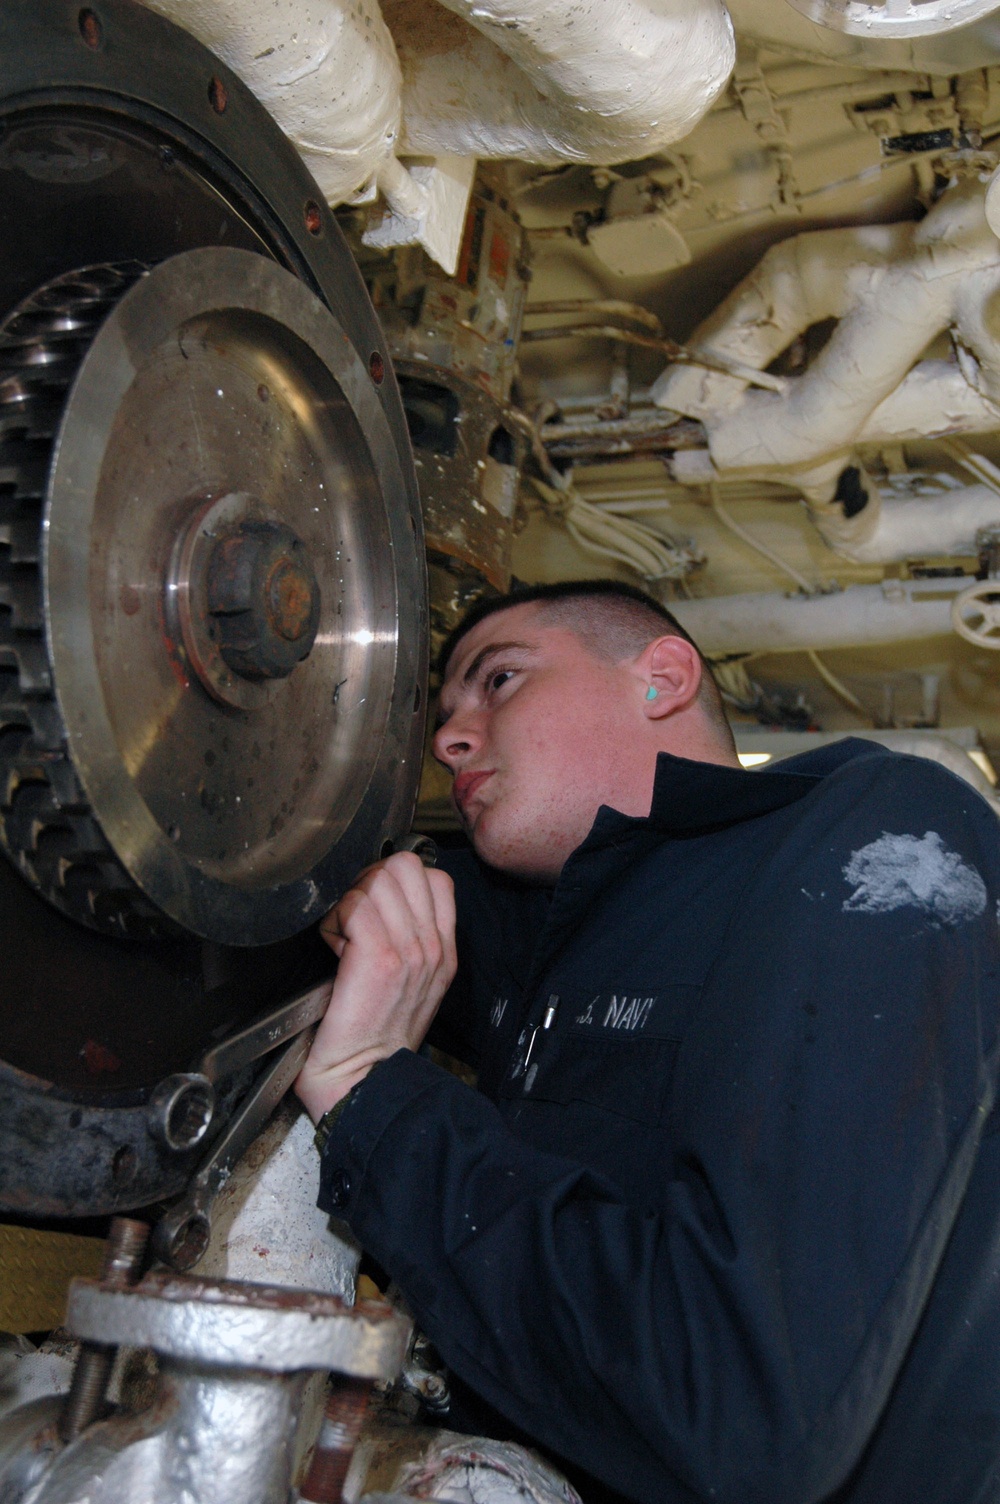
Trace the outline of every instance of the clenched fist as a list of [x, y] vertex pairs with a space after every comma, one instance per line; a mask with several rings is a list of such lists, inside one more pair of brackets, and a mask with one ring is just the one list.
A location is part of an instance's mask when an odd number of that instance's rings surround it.
[[365, 870], [354, 887], [345, 894], [321, 924], [321, 934], [340, 960], [329, 1004], [294, 1090], [315, 1122], [367, 1074], [373, 1065], [401, 1048], [418, 1049], [455, 974], [455, 910], [452, 881], [446, 873], [426, 868], [414, 853], [399, 852]]

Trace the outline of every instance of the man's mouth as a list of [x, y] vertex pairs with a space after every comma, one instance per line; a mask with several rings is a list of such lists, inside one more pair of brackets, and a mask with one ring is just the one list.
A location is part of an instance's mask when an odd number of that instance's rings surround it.
[[454, 801], [460, 812], [464, 812], [466, 806], [480, 787], [493, 775], [493, 769], [484, 771], [469, 771], [461, 773], [454, 779], [453, 794]]

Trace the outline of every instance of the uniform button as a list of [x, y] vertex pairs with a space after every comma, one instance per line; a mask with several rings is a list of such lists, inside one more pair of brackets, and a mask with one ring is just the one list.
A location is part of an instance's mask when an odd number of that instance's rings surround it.
[[331, 1204], [338, 1210], [347, 1206], [351, 1190], [351, 1182], [349, 1173], [340, 1167], [331, 1174], [329, 1186]]

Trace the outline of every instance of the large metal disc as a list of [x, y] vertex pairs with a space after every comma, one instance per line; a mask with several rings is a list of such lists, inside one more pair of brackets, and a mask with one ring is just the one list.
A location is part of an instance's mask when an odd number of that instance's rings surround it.
[[[421, 579], [406, 488], [372, 375], [329, 310], [301, 282], [267, 259], [242, 251], [203, 249], [172, 258], [135, 282], [103, 324], [79, 368], [59, 431], [45, 508], [43, 586], [52, 677], [70, 755], [91, 811], [123, 869], [155, 906], [189, 931], [226, 945], [259, 945], [297, 932], [316, 920], [378, 847], [401, 778], [419, 693]], [[312, 650], [283, 677], [264, 679], [206, 672], [176, 613], [177, 596], [190, 588], [187, 619], [206, 635], [205, 581], [178, 559], [242, 528], [284, 530], [308, 560], [318, 588], [319, 620]]]
[[[14, 863], [0, 859], [0, 1207], [48, 1215], [82, 1215], [143, 1206], [180, 1190], [193, 1160], [156, 1137], [155, 1087], [163, 1077], [190, 1069], [209, 1042], [328, 972], [330, 955], [308, 925], [309, 880], [322, 898], [410, 826], [422, 737], [421, 715], [413, 710], [427, 641], [420, 509], [403, 411], [386, 343], [358, 267], [320, 193], [293, 147], [242, 81], [187, 33], [134, 0], [107, 0], [83, 10], [75, 0], [4, 0], [0, 7], [0, 581], [0, 839]], [[322, 301], [355, 354], [376, 399], [382, 425], [343, 391], [336, 366], [314, 379], [314, 304], [307, 339], [265, 311], [280, 361], [291, 361], [290, 391], [324, 393], [314, 416], [321, 435], [344, 419], [344, 451], [324, 437], [336, 473], [353, 481], [369, 465], [358, 491], [352, 537], [389, 539], [389, 574], [340, 571], [356, 599], [388, 579], [398, 613], [394, 689], [375, 719], [336, 746], [359, 748], [365, 771], [339, 783], [320, 821], [317, 783], [295, 806], [296, 816], [331, 837], [326, 860], [304, 840], [284, 870], [262, 843], [287, 912], [237, 874], [205, 873], [194, 850], [164, 831], [146, 763], [124, 782], [123, 804], [104, 801], [108, 765], [137, 755], [141, 731], [123, 698], [105, 694], [103, 674], [113, 651], [138, 698], [153, 694], [128, 655], [149, 649], [148, 638], [99, 629], [98, 595], [75, 597], [89, 636], [94, 706], [64, 704], [63, 660], [44, 619], [40, 552], [53, 446], [63, 422], [59, 466], [110, 449], [109, 427], [70, 441], [67, 399], [92, 340], [132, 281], [182, 253], [219, 245], [254, 253], [282, 268]], [[196, 671], [186, 688], [215, 704], [227, 727], [275, 695], [299, 696], [295, 681], [326, 648], [322, 624], [309, 657], [294, 666], [304, 644], [291, 628], [293, 672], [268, 684], [245, 679], [218, 703]], [[139, 815], [123, 853], [144, 882], [171, 841], [180, 927], [144, 895], [94, 815], [98, 798], [110, 831], [130, 804]], [[269, 469], [223, 475], [212, 504], [246, 492], [266, 524], [280, 530]], [[102, 724], [95, 765], [78, 754], [66, 720], [92, 708]], [[136, 488], [136, 516], [147, 516], [159, 470], [177, 457], [154, 431], [158, 448]], [[186, 531], [190, 554], [171, 577], [197, 588], [204, 541]], [[221, 1132], [247, 1081], [234, 1077], [220, 1097], [214, 1130]], [[167, 756], [154, 737], [141, 754], [176, 775], [187, 753]], [[168, 627], [164, 594], [165, 647], [184, 675], [184, 633]], [[67, 539], [78, 572], [90, 554], [90, 534]], [[309, 563], [323, 610], [334, 597], [332, 582]], [[295, 587], [281, 603], [280, 625], [295, 624]], [[383, 485], [394, 463], [403, 476], [404, 500]], [[243, 926], [238, 915], [259, 902], [265, 925]], [[248, 287], [242, 278], [223, 305], [237, 310]], [[209, 685], [226, 690], [216, 665], [202, 663]], [[289, 938], [249, 949], [262, 930]], [[139, 352], [150, 331], [131, 328], [132, 349]], [[48, 599], [62, 611], [61, 587], [48, 580]], [[215, 479], [194, 476], [195, 501]], [[113, 557], [125, 558], [124, 536], [111, 538]], [[309, 569], [281, 577], [309, 587]], [[380, 595], [373, 602], [376, 621], [390, 614]], [[232, 945], [196, 938], [206, 932], [231, 937]], [[189, 611], [188, 638], [205, 648]]]

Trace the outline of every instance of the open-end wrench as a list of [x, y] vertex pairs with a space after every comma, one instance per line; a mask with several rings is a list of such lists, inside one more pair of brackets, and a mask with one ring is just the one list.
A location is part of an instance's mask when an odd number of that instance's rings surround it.
[[[168, 1078], [155, 1093], [161, 1135], [172, 1148], [189, 1148], [206, 1136], [214, 1111], [216, 1083], [235, 1075], [266, 1055], [280, 1051], [273, 1063], [259, 1076], [192, 1177], [184, 1193], [155, 1226], [152, 1246], [158, 1257], [179, 1271], [191, 1268], [206, 1251], [211, 1231], [210, 1209], [215, 1196], [301, 1070], [311, 1046], [314, 1030], [330, 1003], [331, 979], [293, 997], [262, 1018], [204, 1052], [193, 1072]], [[426, 866], [433, 866], [437, 855], [432, 841], [427, 836], [411, 835], [394, 849], [415, 851]]]

